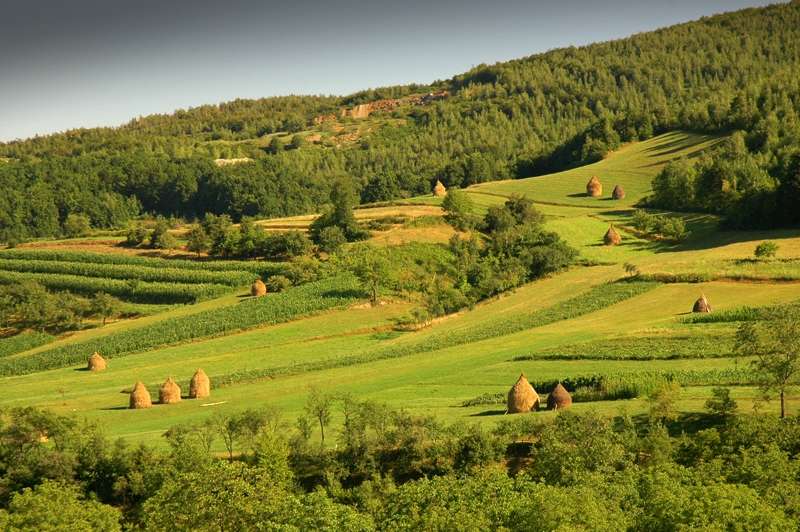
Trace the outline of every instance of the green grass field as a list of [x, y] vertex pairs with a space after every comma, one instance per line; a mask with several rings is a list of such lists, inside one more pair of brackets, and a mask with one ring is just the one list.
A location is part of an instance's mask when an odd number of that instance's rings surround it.
[[[494, 423], [503, 418], [501, 405], [460, 406], [463, 402], [484, 394], [505, 393], [522, 371], [534, 382], [591, 375], [642, 374], [659, 371], [684, 375], [695, 384], [682, 388], [677, 408], [687, 412], [701, 410], [714, 382], [734, 370], [746, 369], [748, 361], [729, 356], [736, 323], [689, 323], [685, 320], [696, 298], [705, 293], [717, 311], [800, 301], [800, 255], [800, 234], [791, 231], [732, 233], [720, 231], [713, 216], [686, 216], [692, 235], [679, 245], [641, 239], [626, 229], [634, 204], [649, 192], [650, 180], [670, 158], [693, 157], [720, 139], [676, 132], [626, 146], [596, 164], [542, 177], [480, 184], [467, 190], [482, 210], [513, 193], [527, 194], [547, 216], [547, 224], [598, 266], [578, 266], [448, 317], [416, 332], [395, 332], [392, 322], [410, 311], [412, 305], [398, 300], [373, 308], [360, 302], [318, 311], [300, 319], [223, 333], [110, 359], [107, 372], [84, 372], [81, 365], [0, 378], [0, 406], [37, 405], [99, 422], [113, 436], [150, 443], [163, 442], [162, 433], [172, 425], [200, 421], [212, 415], [275, 405], [290, 423], [301, 413], [310, 388], [380, 401], [414, 413], [434, 415], [448, 421]], [[210, 311], [230, 309], [240, 301], [241, 289], [221, 297], [77, 333], [5, 358], [27, 357], [60, 346], [75, 346], [87, 341], [112, 343], [116, 336], [174, 319]], [[120, 392], [142, 379], [156, 396], [157, 385], [171, 375], [184, 386], [196, 368], [201, 366], [219, 385], [208, 400], [186, 400], [179, 404], [135, 411], [126, 409], [128, 396]], [[624, 277], [623, 262], [633, 262], [643, 273], [698, 274], [706, 282], [657, 284], [616, 299], [607, 295], [621, 285], [607, 285]], [[594, 409], [614, 415], [622, 408], [633, 414], [647, 410], [647, 400], [641, 399], [576, 403], [574, 409]], [[774, 239], [781, 246], [776, 260], [757, 262], [749, 260], [757, 242]], [[745, 382], [732, 393], [746, 411], [758, 396], [755, 386]], [[601, 245], [602, 236], [611, 222], [622, 228], [623, 244], [614, 248]], [[585, 197], [585, 183], [594, 174], [604, 183], [604, 199]], [[310, 216], [262, 222], [268, 227], [306, 226]], [[616, 183], [624, 186], [628, 195], [622, 202], [606, 199]], [[426, 229], [442, 232], [441, 225], [419, 226], [406, 237], [425, 239]], [[437, 215], [439, 210], [425, 207], [413, 212], [421, 216]], [[364, 208], [358, 215], [365, 220], [379, 215]], [[395, 214], [398, 208], [382, 208], [380, 215]], [[435, 198], [417, 198], [416, 202], [436, 204]], [[800, 405], [792, 396], [789, 411]]]

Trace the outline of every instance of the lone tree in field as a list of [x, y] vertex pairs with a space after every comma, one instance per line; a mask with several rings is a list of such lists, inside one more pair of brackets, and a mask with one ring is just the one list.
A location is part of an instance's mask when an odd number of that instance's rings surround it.
[[343, 267], [354, 275], [368, 294], [372, 305], [378, 305], [380, 294], [390, 281], [391, 269], [389, 261], [383, 249], [377, 248], [368, 244], [358, 244], [343, 260]]
[[756, 357], [752, 364], [761, 377], [760, 387], [766, 398], [773, 392], [778, 392], [780, 399], [781, 418], [786, 417], [785, 396], [792, 383], [800, 374], [800, 318], [795, 311], [784, 310], [774, 319], [763, 321], [742, 323], [737, 332], [737, 353], [743, 356]]
[[188, 251], [195, 253], [200, 257], [201, 253], [208, 251], [212, 244], [211, 239], [205, 230], [200, 224], [191, 229], [187, 236], [187, 247]]
[[102, 321], [102, 325], [106, 324], [107, 319], [119, 313], [122, 304], [120, 300], [104, 292], [98, 292], [91, 301], [90, 308], [92, 315], [100, 317]]
[[757, 259], [767, 259], [774, 258], [778, 250], [779, 246], [775, 242], [769, 241], [765, 241], [757, 245], [754, 251], [754, 254]]

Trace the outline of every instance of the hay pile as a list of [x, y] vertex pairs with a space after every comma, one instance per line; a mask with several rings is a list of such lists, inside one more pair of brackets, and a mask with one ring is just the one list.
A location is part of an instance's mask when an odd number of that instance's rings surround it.
[[135, 385], [130, 395], [129, 409], [137, 409], [150, 408], [152, 405], [151, 397], [148, 390], [140, 380]]
[[172, 377], [169, 377], [160, 388], [159, 393], [159, 404], [173, 404], [181, 401], [181, 390], [179, 386]]
[[606, 233], [604, 237], [604, 245], [610, 246], [617, 245], [621, 243], [621, 237], [619, 233], [615, 229], [612, 224]]
[[507, 411], [510, 413], [518, 413], [529, 412], [532, 410], [537, 410], [539, 406], [539, 396], [524, 375], [525, 374], [521, 374], [518, 380], [508, 393], [507, 404]]
[[104, 371], [107, 367], [107, 362], [98, 352], [94, 352], [88, 359], [87, 368], [90, 371]]
[[267, 294], [267, 289], [265, 283], [261, 279], [257, 279], [251, 286], [251, 295], [255, 297], [264, 296]]
[[548, 409], [556, 410], [569, 408], [572, 404], [572, 398], [568, 392], [561, 383], [558, 383], [551, 393], [548, 395], [547, 404]]
[[446, 194], [446, 188], [438, 179], [433, 189], [433, 195], [436, 197], [444, 197]]
[[191, 398], [204, 398], [210, 396], [210, 380], [206, 373], [200, 368], [198, 368], [190, 381], [189, 396]]
[[586, 186], [587, 195], [594, 197], [602, 196], [603, 189], [602, 184], [596, 176], [592, 176]]
[[612, 198], [615, 200], [621, 200], [625, 198], [625, 192], [622, 186], [617, 184], [613, 190], [612, 194]]
[[697, 313], [709, 313], [713, 310], [708, 300], [705, 295], [702, 295], [694, 304], [692, 312]]

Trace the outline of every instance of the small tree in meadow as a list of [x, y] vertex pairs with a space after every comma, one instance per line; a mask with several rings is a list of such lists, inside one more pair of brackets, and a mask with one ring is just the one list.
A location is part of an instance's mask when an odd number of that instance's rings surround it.
[[705, 402], [705, 407], [711, 415], [724, 419], [728, 419], [734, 416], [738, 407], [736, 401], [730, 397], [730, 388], [724, 387], [715, 387], [712, 391], [712, 397]]
[[195, 253], [199, 256], [210, 249], [211, 245], [211, 239], [202, 226], [198, 225], [192, 228], [188, 234], [187, 239], [187, 249], [191, 252]]
[[780, 405], [781, 419], [786, 416], [785, 397], [791, 386], [800, 374], [800, 317], [794, 312], [784, 308], [775, 319], [756, 322], [745, 322], [739, 327], [736, 337], [738, 354], [756, 358], [751, 364], [761, 377], [760, 388], [766, 399], [775, 391], [780, 396]]
[[91, 301], [90, 306], [90, 311], [92, 315], [100, 317], [104, 326], [107, 320], [107, 319], [119, 313], [121, 305], [120, 300], [104, 292], [98, 292]]
[[764, 241], [757, 245], [754, 251], [755, 258], [761, 260], [766, 259], [770, 259], [775, 257], [779, 247], [775, 242], [769, 241]]

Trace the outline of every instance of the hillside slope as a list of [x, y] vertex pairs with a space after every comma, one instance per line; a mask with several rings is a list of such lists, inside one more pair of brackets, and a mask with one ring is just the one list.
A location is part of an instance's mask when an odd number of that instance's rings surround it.
[[[388, 87], [344, 97], [289, 97], [251, 101], [243, 100], [141, 119], [116, 129], [79, 130], [0, 146], [0, 187], [8, 192], [0, 200], [0, 241], [60, 234], [69, 213], [85, 214], [96, 228], [120, 225], [141, 210], [158, 214], [190, 216], [226, 212], [234, 216], [283, 216], [315, 211], [326, 201], [332, 176], [349, 175], [358, 185], [365, 203], [426, 193], [438, 177], [448, 186], [466, 186], [481, 182], [527, 176], [594, 161], [625, 142], [680, 128], [708, 132], [746, 130], [747, 149], [756, 158], [756, 166], [778, 180], [788, 179], [787, 158], [797, 149], [800, 100], [800, 2], [724, 14], [608, 43], [559, 50], [491, 66], [482, 66], [434, 86]], [[369, 102], [376, 112], [351, 112], [355, 106]], [[217, 158], [246, 160], [239, 164], [215, 165]], [[396, 105], [379, 100], [406, 98]], [[440, 97], [424, 98], [436, 90]]]

